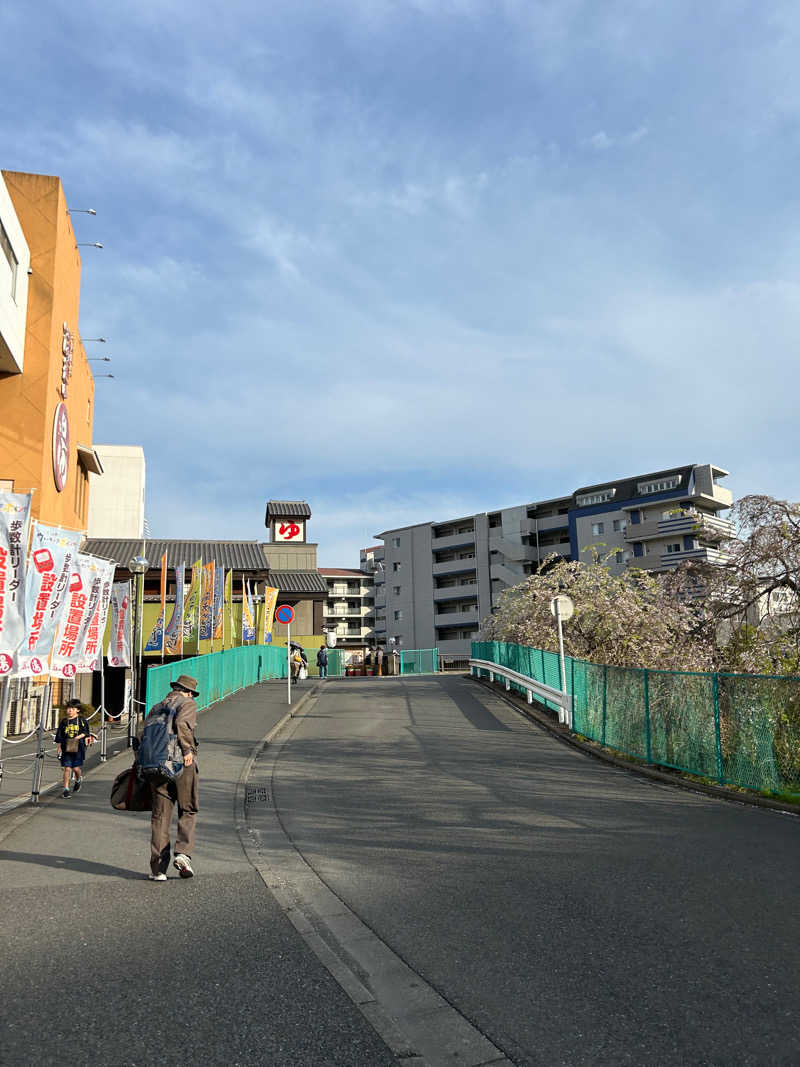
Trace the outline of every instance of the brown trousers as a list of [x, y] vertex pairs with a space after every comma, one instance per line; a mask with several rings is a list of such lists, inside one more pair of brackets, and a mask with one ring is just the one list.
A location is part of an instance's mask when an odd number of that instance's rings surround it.
[[178, 820], [175, 853], [191, 856], [194, 845], [196, 815], [198, 811], [198, 774], [197, 763], [185, 768], [176, 782], [152, 785], [151, 850], [151, 870], [153, 874], [166, 873], [170, 859], [170, 831], [174, 805], [178, 804]]

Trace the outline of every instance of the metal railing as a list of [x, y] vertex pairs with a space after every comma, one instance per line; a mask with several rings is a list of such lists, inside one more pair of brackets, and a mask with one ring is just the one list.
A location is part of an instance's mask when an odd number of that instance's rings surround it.
[[572, 726], [572, 696], [553, 687], [512, 669], [487, 660], [471, 658], [469, 664], [472, 675], [480, 677], [485, 672], [493, 683], [497, 677], [504, 679], [506, 691], [510, 691], [512, 684], [526, 693], [528, 703], [532, 704], [534, 696], [545, 702], [557, 705], [560, 722]]

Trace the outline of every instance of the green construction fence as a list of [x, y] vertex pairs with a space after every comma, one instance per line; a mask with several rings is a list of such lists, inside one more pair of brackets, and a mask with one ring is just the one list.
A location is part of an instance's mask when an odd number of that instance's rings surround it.
[[439, 649], [433, 649], [401, 650], [399, 666], [401, 675], [439, 673]]
[[[170, 683], [184, 673], [197, 679], [199, 695], [196, 699], [198, 708], [202, 709], [242, 689], [272, 679], [287, 678], [287, 653], [285, 647], [268, 645], [248, 645], [185, 659], [147, 669], [146, 708], [150, 709], [170, 692]], [[328, 673], [331, 678], [343, 675], [343, 656], [338, 650], [330, 649], [328, 661]], [[309, 656], [309, 672], [313, 675], [318, 674], [314, 656]]]
[[[730, 785], [771, 793], [800, 792], [800, 677], [672, 671], [609, 666], [565, 656], [567, 690], [573, 699], [573, 730], [583, 736], [631, 756]], [[559, 655], [532, 647], [491, 641], [472, 643], [472, 657], [500, 665], [561, 690]]]

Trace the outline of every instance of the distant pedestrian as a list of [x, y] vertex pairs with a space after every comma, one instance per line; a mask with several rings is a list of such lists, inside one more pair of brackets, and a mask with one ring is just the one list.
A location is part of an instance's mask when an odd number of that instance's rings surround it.
[[66, 717], [60, 722], [55, 735], [57, 751], [63, 771], [63, 798], [70, 798], [70, 779], [73, 774], [75, 780], [73, 792], [77, 794], [82, 787], [82, 768], [86, 755], [86, 744], [92, 736], [87, 720], [79, 713], [82, 707], [80, 700], [71, 698], [66, 704]]
[[297, 682], [300, 676], [300, 672], [304, 662], [300, 647], [296, 645], [292, 644], [291, 649], [292, 649], [290, 659], [291, 667], [292, 681]]
[[171, 685], [172, 692], [164, 699], [163, 704], [175, 709], [174, 724], [184, 761], [183, 770], [175, 781], [151, 783], [152, 799], [150, 881], [166, 881], [171, 852], [170, 833], [174, 804], [178, 806], [177, 834], [173, 867], [177, 869], [181, 878], [191, 878], [194, 874], [191, 861], [195, 837], [195, 822], [198, 809], [198, 768], [196, 760], [197, 744], [194, 734], [197, 716], [197, 707], [194, 698], [199, 695], [195, 678], [182, 674]]
[[326, 645], [322, 643], [316, 657], [319, 673], [319, 677], [323, 679], [327, 678], [328, 654]]
[[371, 668], [373, 660], [372, 659], [372, 653], [370, 649], [367, 649], [364, 658], [364, 664], [366, 668]]
[[376, 662], [377, 666], [376, 673], [379, 677], [383, 673], [383, 669], [384, 651], [382, 647], [378, 647], [376, 655]]

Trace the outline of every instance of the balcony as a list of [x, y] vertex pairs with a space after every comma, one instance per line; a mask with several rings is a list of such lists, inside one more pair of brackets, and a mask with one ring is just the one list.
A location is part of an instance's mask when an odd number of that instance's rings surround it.
[[461, 584], [433, 590], [433, 598], [435, 602], [445, 601], [455, 599], [463, 600], [472, 597], [477, 599], [478, 591], [478, 587], [476, 582], [471, 584]]
[[650, 520], [636, 524], [629, 523], [624, 533], [625, 540], [629, 542], [687, 535], [700, 536], [722, 540], [734, 536], [734, 526], [730, 521], [702, 514], [691, 514], [689, 515], [677, 515], [673, 518], [666, 519]]
[[476, 633], [472, 638], [445, 640], [438, 640], [437, 645], [441, 657], [446, 655], [470, 657], [471, 653], [471, 646], [472, 640], [477, 640], [478, 634]]
[[473, 557], [468, 559], [453, 560], [432, 564], [432, 572], [434, 576], [449, 575], [463, 573], [475, 573], [477, 564], [477, 560]]
[[433, 551], [437, 551], [467, 547], [475, 544], [475, 532], [474, 530], [464, 533], [432, 538], [431, 546]]
[[690, 560], [718, 564], [726, 562], [728, 558], [728, 554], [717, 549], [705, 547], [670, 553], [662, 553], [659, 558], [661, 567], [668, 568], [674, 567], [683, 562]]
[[535, 519], [524, 519], [520, 521], [520, 533], [524, 535], [530, 535], [535, 536], [537, 529], [540, 535], [545, 532], [549, 532], [562, 529], [568, 529], [569, 523], [569, 519], [568, 515], [558, 515]]
[[474, 609], [468, 611], [435, 613], [434, 618], [434, 625], [437, 627], [447, 627], [473, 625], [479, 622], [479, 614], [476, 606]]

